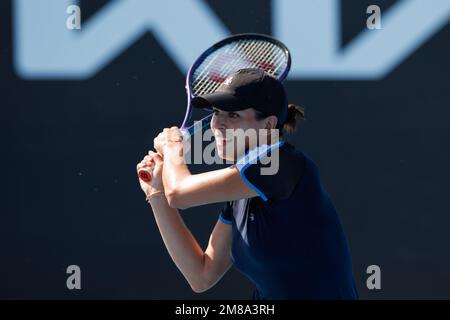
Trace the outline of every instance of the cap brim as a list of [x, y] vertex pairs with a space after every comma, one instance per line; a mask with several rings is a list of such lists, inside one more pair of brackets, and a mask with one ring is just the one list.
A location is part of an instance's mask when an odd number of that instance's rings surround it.
[[213, 93], [194, 97], [191, 101], [192, 106], [196, 108], [207, 108], [216, 107], [219, 109], [226, 111], [236, 111], [241, 110], [246, 108], [244, 104], [233, 95], [230, 93], [217, 91]]

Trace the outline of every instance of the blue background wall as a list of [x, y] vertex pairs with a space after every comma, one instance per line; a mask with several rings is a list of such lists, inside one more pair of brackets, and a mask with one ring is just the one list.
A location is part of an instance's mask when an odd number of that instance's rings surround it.
[[[0, 137], [1, 141], [0, 264], [0, 298], [143, 298], [147, 299], [184, 298], [251, 298], [252, 284], [233, 268], [212, 290], [202, 294], [193, 293], [167, 253], [137, 180], [135, 166], [151, 146], [153, 138], [162, 128], [181, 124], [185, 106], [184, 75], [150, 32], [137, 39], [128, 49], [92, 77], [85, 80], [26, 80], [19, 76], [14, 64], [12, 1], [0, 1]], [[373, 81], [287, 80], [286, 87], [290, 100], [305, 107], [307, 120], [289, 140], [310, 155], [319, 166], [324, 183], [340, 213], [352, 249], [354, 271], [361, 298], [450, 298], [450, 186], [450, 156], [449, 29], [446, 25], [383, 79]], [[233, 1], [205, 1], [231, 33], [249, 32], [272, 33], [271, 1]], [[386, 11], [399, 1], [342, 1], [342, 48], [365, 28], [367, 5], [376, 4]], [[182, 211], [183, 217], [200, 243], [205, 247], [221, 206], [217, 204]], [[69, 291], [66, 287], [66, 267], [72, 264], [80, 265], [82, 272], [82, 290]], [[373, 264], [380, 265], [382, 273], [382, 290], [369, 291], [366, 287], [366, 267]], [[84, 24], [109, 1], [80, 1]], [[199, 165], [192, 168], [194, 172], [211, 169]]]

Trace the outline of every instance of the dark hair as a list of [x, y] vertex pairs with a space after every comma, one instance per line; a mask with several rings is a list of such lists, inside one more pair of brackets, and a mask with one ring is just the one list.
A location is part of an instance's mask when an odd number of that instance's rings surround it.
[[[287, 118], [281, 128], [280, 128], [280, 124], [277, 124], [277, 129], [280, 129], [280, 136], [284, 133], [290, 134], [291, 133], [295, 131], [297, 126], [299, 122], [306, 120], [304, 108], [301, 107], [293, 104], [288, 104], [288, 109]], [[258, 120], [262, 120], [268, 116], [259, 111], [255, 110], [256, 117]]]

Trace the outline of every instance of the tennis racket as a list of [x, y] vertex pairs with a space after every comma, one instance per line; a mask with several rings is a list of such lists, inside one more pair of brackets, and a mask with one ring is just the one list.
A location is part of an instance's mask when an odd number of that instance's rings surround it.
[[[190, 101], [196, 96], [212, 93], [216, 91], [229, 75], [243, 68], [254, 68], [261, 69], [281, 81], [285, 79], [289, 71], [291, 63], [291, 57], [288, 49], [284, 44], [272, 37], [261, 34], [246, 33], [248, 34], [240, 34], [229, 37], [215, 44], [200, 55], [192, 65], [188, 72], [186, 79], [187, 105], [185, 116], [180, 129], [183, 135], [192, 135], [199, 129], [209, 125], [213, 113], [209, 114], [201, 120], [201, 125], [194, 126], [190, 123], [192, 116], [193, 108]], [[143, 168], [138, 171], [139, 176], [143, 181], [150, 182], [152, 178], [152, 172], [153, 168]]]

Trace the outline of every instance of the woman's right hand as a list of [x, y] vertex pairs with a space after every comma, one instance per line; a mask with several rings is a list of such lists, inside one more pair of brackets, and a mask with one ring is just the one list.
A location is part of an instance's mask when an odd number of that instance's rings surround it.
[[151, 150], [137, 166], [137, 172], [143, 168], [148, 169], [152, 171], [152, 178], [150, 182], [146, 182], [139, 178], [140, 185], [142, 189], [146, 196], [149, 196], [157, 192], [164, 192], [164, 188], [163, 186], [162, 179], [163, 159], [160, 154], [156, 153], [152, 151]]

